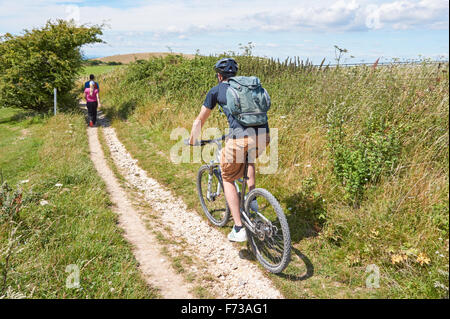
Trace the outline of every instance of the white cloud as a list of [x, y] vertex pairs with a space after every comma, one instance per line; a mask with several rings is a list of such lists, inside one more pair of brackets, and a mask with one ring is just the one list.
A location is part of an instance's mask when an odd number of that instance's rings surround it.
[[[103, 5], [94, 6], [85, 0], [79, 7], [79, 23], [99, 24], [106, 22], [111, 28], [105, 30], [103, 38], [109, 44], [98, 44], [86, 47], [88, 51], [98, 54], [153, 51], [165, 51], [169, 45], [176, 52], [192, 52], [199, 48], [203, 53], [222, 52], [235, 48], [237, 43], [251, 41], [257, 44], [255, 51], [262, 54], [271, 54], [276, 51], [279, 56], [288, 55], [321, 56], [330, 50], [336, 43], [352, 50], [348, 38], [339, 39], [344, 32], [359, 30], [431, 30], [435, 29], [448, 30], [448, 0], [323, 0], [319, 1], [301, 0], [248, 0], [244, 1], [228, 0], [215, 1], [205, 0], [169, 0], [135, 1], [135, 6], [125, 5], [121, 8], [114, 7], [105, 0]], [[5, 32], [20, 33], [22, 29], [42, 26], [49, 19], [64, 18], [78, 14], [73, 8], [81, 1], [47, 0], [34, 0], [6, 1], [0, 0], [0, 34]], [[311, 42], [305, 37], [310, 31], [324, 32]], [[448, 50], [448, 39], [442, 39], [442, 43], [447, 43], [447, 47], [439, 48], [438, 52]], [[373, 36], [382, 32], [372, 32], [368, 37]], [[393, 50], [392, 55], [398, 54], [398, 48]]]
[[208, 0], [183, 1], [179, 0], [148, 3], [137, 7], [116, 8], [105, 5], [99, 6], [89, 6], [89, 1], [79, 8], [79, 12], [72, 10], [78, 1], [71, 1], [69, 7], [64, 0], [26, 0], [13, 2], [0, 1], [0, 32], [16, 31], [33, 26], [43, 25], [48, 18], [68, 18], [79, 14], [80, 23], [98, 23], [107, 22], [113, 31], [140, 31], [187, 36], [198, 33], [221, 31], [246, 31], [250, 30], [271, 31], [340, 31], [378, 29], [443, 28], [448, 28], [448, 0], [398, 0], [380, 3], [373, 0], [334, 1], [330, 0], [313, 2], [304, 0], [280, 0], [275, 2], [266, 0], [230, 1], [212, 2]]
[[425, 0], [419, 1], [401, 0], [370, 7], [367, 14], [367, 21], [371, 21], [368, 26], [377, 29], [385, 28], [402, 29], [409, 29], [419, 26], [431, 28], [448, 28], [448, 16], [449, 4], [447, 0]]
[[344, 1], [340, 0], [332, 3], [320, 3], [316, 5], [298, 5], [289, 10], [275, 11], [267, 10], [263, 12], [258, 12], [248, 16], [248, 20], [253, 24], [253, 28], [258, 28], [269, 31], [291, 30], [308, 31], [343, 31], [377, 29], [398, 29], [425, 28], [448, 28], [448, 11], [449, 5], [446, 0], [401, 0], [378, 4], [371, 2], [354, 0], [350, 1]]

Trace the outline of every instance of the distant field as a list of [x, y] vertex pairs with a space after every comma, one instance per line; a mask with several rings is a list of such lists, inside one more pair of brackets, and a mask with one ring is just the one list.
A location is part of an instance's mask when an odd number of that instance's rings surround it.
[[[164, 57], [170, 54], [170, 53], [166, 52], [150, 52], [146, 53], [138, 53], [126, 54], [116, 55], [94, 59], [94, 60], [98, 60], [104, 62], [120, 62], [126, 64], [132, 62], [136, 59], [143, 59], [145, 60], [150, 58], [151, 57]], [[194, 57], [194, 55], [190, 54], [172, 53], [173, 54], [179, 54], [189, 59]]]
[[96, 66], [87, 66], [82, 69], [80, 76], [83, 77], [87, 77], [91, 74], [98, 75], [110, 72], [111, 71], [120, 66], [108, 65], [100, 65]]

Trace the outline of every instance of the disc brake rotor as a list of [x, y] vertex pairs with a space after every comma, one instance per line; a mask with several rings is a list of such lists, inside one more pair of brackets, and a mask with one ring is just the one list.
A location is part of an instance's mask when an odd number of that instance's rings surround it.
[[269, 223], [260, 220], [255, 223], [255, 232], [258, 238], [262, 241], [267, 237], [268, 238], [272, 238], [273, 235], [277, 233], [278, 230], [276, 226], [274, 226]]

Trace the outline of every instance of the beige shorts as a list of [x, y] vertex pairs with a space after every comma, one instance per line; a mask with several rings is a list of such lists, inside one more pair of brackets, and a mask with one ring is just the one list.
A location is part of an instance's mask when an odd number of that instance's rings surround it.
[[263, 153], [266, 147], [270, 142], [270, 138], [269, 134], [261, 134], [258, 136], [247, 136], [235, 139], [230, 138], [226, 140], [225, 145], [221, 152], [220, 166], [221, 166], [223, 180], [229, 182], [233, 182], [237, 179], [243, 177], [244, 171], [245, 156], [248, 152], [248, 163], [255, 163], [256, 159]]

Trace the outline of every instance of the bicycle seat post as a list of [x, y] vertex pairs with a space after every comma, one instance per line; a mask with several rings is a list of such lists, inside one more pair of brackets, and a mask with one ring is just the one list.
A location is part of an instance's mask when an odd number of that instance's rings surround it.
[[243, 179], [247, 181], [249, 179], [248, 176], [248, 152], [247, 152], [244, 163], [244, 172]]
[[244, 164], [244, 168], [242, 185], [240, 197], [240, 208], [242, 212], [244, 209], [245, 194], [246, 192], [248, 176], [248, 152], [245, 157]]

